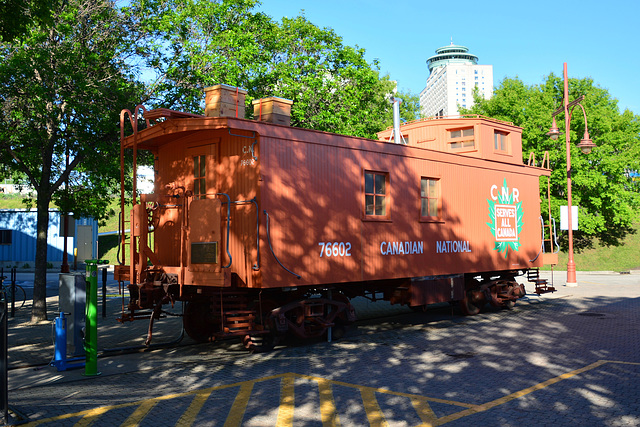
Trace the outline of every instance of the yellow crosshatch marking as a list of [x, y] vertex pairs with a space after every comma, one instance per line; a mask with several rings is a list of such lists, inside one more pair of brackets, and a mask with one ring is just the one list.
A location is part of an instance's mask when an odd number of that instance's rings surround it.
[[[476, 413], [483, 412], [588, 371], [607, 364], [622, 364], [640, 366], [640, 363], [618, 361], [600, 360], [587, 366], [568, 372], [535, 385], [479, 405], [400, 392], [396, 392], [385, 389], [359, 385], [300, 374], [290, 373], [275, 375], [253, 380], [188, 392], [163, 396], [136, 402], [107, 406], [30, 422], [23, 426], [54, 425], [65, 419], [79, 418], [74, 426], [83, 426], [101, 423], [99, 418], [116, 409], [134, 408], [121, 426], [136, 426], [161, 402], [183, 397], [193, 396], [189, 405], [176, 424], [182, 426], [195, 425], [198, 414], [205, 406], [207, 401], [216, 391], [237, 388], [237, 393], [225, 421], [225, 427], [241, 426], [255, 385], [259, 383], [276, 380], [280, 380], [280, 397], [275, 425], [279, 427], [293, 426], [295, 403], [295, 379], [301, 379], [314, 382], [318, 385], [319, 397], [320, 418], [324, 427], [341, 425], [336, 408], [334, 393], [335, 387], [345, 387], [358, 390], [361, 396], [364, 411], [370, 426], [387, 426], [388, 424], [378, 402], [377, 394], [383, 394], [408, 398], [422, 422], [421, 426], [438, 426]], [[444, 404], [465, 408], [457, 412], [438, 418], [431, 408], [429, 402]]]

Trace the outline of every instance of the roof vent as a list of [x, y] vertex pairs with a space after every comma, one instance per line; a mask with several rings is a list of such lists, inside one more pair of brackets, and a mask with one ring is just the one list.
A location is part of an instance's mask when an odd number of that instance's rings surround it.
[[228, 117], [245, 118], [245, 98], [247, 91], [243, 89], [223, 84], [205, 88], [205, 117]]
[[290, 126], [291, 108], [293, 101], [287, 99], [275, 97], [266, 98], [254, 100], [252, 102], [254, 110], [254, 118], [257, 120], [280, 125]]
[[393, 142], [397, 144], [407, 144], [403, 137], [400, 131], [400, 114], [399, 110], [400, 104], [403, 99], [395, 97], [392, 99], [393, 105], [393, 133], [392, 131]]

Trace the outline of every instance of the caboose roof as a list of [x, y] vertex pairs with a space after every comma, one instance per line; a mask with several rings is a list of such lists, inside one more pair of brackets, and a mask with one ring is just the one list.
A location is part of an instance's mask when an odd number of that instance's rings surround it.
[[[392, 128], [378, 133], [379, 140], [343, 135], [252, 120], [232, 117], [207, 117], [189, 114], [170, 114], [165, 110], [150, 110], [146, 115], [153, 117], [164, 117], [165, 119], [138, 131], [137, 136], [131, 135], [124, 139], [124, 148], [132, 148], [135, 140], [138, 149], [145, 149], [155, 151], [158, 147], [175, 140], [176, 136], [185, 137], [193, 133], [204, 131], [226, 130], [231, 134], [238, 132], [250, 137], [252, 132], [262, 137], [277, 138], [303, 142], [330, 145], [354, 149], [371, 150], [398, 155], [412, 155], [407, 152], [416, 149], [431, 152], [430, 157], [439, 158], [443, 161], [471, 163], [480, 160], [489, 160], [510, 165], [523, 166], [521, 139], [522, 128], [515, 126], [511, 123], [479, 116], [450, 119], [420, 120], [404, 124], [401, 128], [401, 133], [408, 138], [408, 145], [389, 142]], [[477, 128], [478, 147], [474, 151], [460, 152], [452, 152], [447, 145], [447, 132], [453, 129], [460, 129], [466, 127]], [[493, 147], [493, 131], [506, 132], [512, 135], [510, 150], [508, 154], [496, 154], [487, 147]]]
[[[354, 141], [373, 141], [365, 138], [334, 134], [322, 131], [286, 126], [253, 120], [230, 117], [208, 117], [201, 116], [197, 117], [172, 118], [158, 123], [138, 131], [137, 140], [138, 149], [152, 149], [174, 140], [177, 133], [186, 136], [193, 132], [223, 129], [254, 132], [259, 135], [287, 139], [305, 141], [312, 139], [317, 142], [332, 140], [336, 143], [336, 138]], [[130, 135], [124, 139], [124, 148], [133, 148], [134, 136]]]

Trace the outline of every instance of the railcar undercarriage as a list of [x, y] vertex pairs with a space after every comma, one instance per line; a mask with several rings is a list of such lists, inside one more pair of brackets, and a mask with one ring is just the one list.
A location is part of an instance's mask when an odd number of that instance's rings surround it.
[[322, 338], [331, 328], [333, 337], [337, 339], [343, 335], [345, 326], [356, 320], [355, 311], [347, 296], [340, 292], [332, 289], [312, 289], [284, 292], [280, 289], [261, 291], [239, 288], [222, 288], [189, 286], [182, 288], [182, 295], [178, 283], [167, 283], [156, 280], [137, 285], [128, 285], [130, 298], [127, 312], [123, 311], [120, 322], [142, 319], [149, 319], [149, 328], [146, 345], [151, 343], [154, 321], [169, 313], [162, 309], [163, 305], [171, 303], [172, 308], [177, 301], [184, 301], [183, 326], [188, 336], [199, 342], [214, 341], [218, 339], [241, 337], [246, 348], [253, 351], [259, 351], [271, 348], [282, 338], [290, 334], [298, 339]]
[[[350, 284], [340, 284], [330, 287], [300, 289], [296, 288], [259, 290], [235, 287], [180, 286], [175, 275], [156, 272], [147, 276], [151, 279], [142, 284], [128, 286], [130, 297], [127, 313], [123, 312], [120, 321], [132, 321], [138, 319], [149, 319], [149, 327], [146, 345], [151, 344], [154, 321], [166, 315], [176, 314], [163, 310], [163, 305], [170, 304], [173, 308], [176, 302], [184, 302], [183, 321], [184, 332], [195, 341], [204, 342], [236, 337], [241, 338], [246, 348], [252, 351], [262, 351], [270, 349], [286, 336], [301, 340], [324, 337], [330, 330], [333, 338], [338, 339], [344, 334], [345, 327], [356, 320], [356, 312], [348, 297], [379, 295], [383, 297], [371, 300], [388, 300], [393, 304], [412, 305], [412, 289], [408, 280], [370, 283], [358, 285]], [[457, 300], [464, 315], [477, 315], [487, 303], [494, 307], [512, 309], [517, 300], [525, 295], [524, 285], [517, 282], [514, 277], [520, 272], [476, 275], [464, 275], [462, 299]], [[448, 302], [454, 302], [454, 280], [451, 278], [451, 298]]]
[[524, 285], [519, 283], [515, 279], [515, 275], [505, 275], [498, 277], [494, 277], [488, 275], [484, 275], [477, 277], [465, 277], [465, 292], [464, 297], [460, 302], [461, 311], [466, 315], [477, 315], [488, 302], [492, 307], [512, 309], [519, 298], [524, 297], [526, 293]]

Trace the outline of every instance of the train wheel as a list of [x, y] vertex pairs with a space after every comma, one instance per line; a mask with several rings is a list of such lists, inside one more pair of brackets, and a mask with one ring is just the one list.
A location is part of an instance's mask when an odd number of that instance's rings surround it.
[[220, 324], [211, 311], [211, 307], [209, 301], [187, 301], [183, 321], [183, 326], [188, 336], [198, 342], [205, 342], [214, 340], [213, 334], [219, 330]]
[[343, 319], [339, 318], [338, 317], [335, 321], [335, 325], [331, 328], [332, 332], [331, 337], [333, 341], [336, 341], [341, 339], [346, 335], [347, 331], [347, 323], [345, 323]]
[[[509, 284], [507, 291], [507, 297], [511, 298], [514, 296], [518, 298], [522, 297], [525, 293], [524, 290], [524, 286], [517, 283], [514, 281]], [[513, 309], [516, 304], [516, 300], [510, 299], [505, 299], [503, 302], [503, 307], [510, 310]]]
[[261, 353], [271, 351], [278, 344], [279, 338], [273, 333], [267, 333], [269, 334], [254, 335], [256, 336], [246, 335], [243, 339], [243, 343], [244, 347], [252, 353]]
[[257, 320], [258, 325], [262, 328], [270, 332], [266, 334], [254, 335], [246, 335], [243, 339], [243, 345], [252, 353], [259, 353], [271, 351], [278, 343], [280, 339], [280, 336], [276, 334], [271, 315], [271, 311], [279, 306], [274, 300], [266, 299], [262, 301], [261, 306], [255, 308], [259, 314]]
[[333, 296], [333, 300], [343, 303], [347, 305], [346, 309], [341, 312], [334, 320], [334, 324], [331, 335], [332, 340], [339, 340], [345, 336], [347, 332], [349, 325], [353, 323], [351, 319], [355, 320], [356, 316], [353, 306], [351, 306], [349, 298], [345, 295], [341, 293], [338, 293]]
[[510, 300], [503, 302], [503, 307], [510, 310], [513, 309], [516, 303], [515, 301]]
[[465, 297], [460, 301], [460, 305], [462, 312], [466, 315], [470, 316], [477, 315], [485, 304], [486, 302], [483, 296], [481, 291], [477, 290], [467, 290], [465, 293]]

